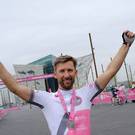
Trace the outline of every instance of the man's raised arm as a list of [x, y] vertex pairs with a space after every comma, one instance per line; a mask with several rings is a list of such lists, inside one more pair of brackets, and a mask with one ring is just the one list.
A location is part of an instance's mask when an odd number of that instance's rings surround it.
[[0, 78], [11, 92], [12, 92], [21, 98], [27, 101], [30, 99], [31, 94], [31, 90], [28, 88], [24, 86], [18, 84], [17, 82], [13, 77], [7, 70], [1, 62], [0, 63]]
[[99, 76], [96, 80], [97, 85], [100, 87], [101, 91], [99, 93], [105, 88], [108, 83], [116, 73], [117, 73], [121, 66], [124, 61], [125, 58], [128, 52], [130, 47], [134, 40], [135, 36], [135, 34], [133, 32], [127, 31], [123, 33], [122, 36], [123, 40], [123, 44], [116, 55], [108, 66], [105, 72]]

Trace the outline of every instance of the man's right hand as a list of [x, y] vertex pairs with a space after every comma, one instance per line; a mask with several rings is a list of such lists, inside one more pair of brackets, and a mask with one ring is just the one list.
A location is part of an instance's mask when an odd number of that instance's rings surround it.
[[131, 32], [127, 30], [128, 31], [123, 32], [122, 36], [123, 40], [123, 44], [131, 46], [134, 41], [135, 37], [135, 33]]

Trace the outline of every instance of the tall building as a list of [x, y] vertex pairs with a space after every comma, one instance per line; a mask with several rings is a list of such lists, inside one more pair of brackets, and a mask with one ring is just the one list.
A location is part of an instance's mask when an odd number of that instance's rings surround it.
[[[50, 74], [54, 73], [53, 64], [53, 63], [56, 58], [56, 57], [52, 55], [49, 55], [47, 56], [32, 62], [26, 65], [14, 65], [14, 67], [16, 74], [18, 78], [24, 78], [28, 76], [32, 76], [33, 74], [33, 76], [37, 75]], [[56, 79], [52, 77], [53, 78], [49, 78], [41, 79], [32, 81], [28, 80], [30, 81], [21, 82], [24, 84], [33, 89], [37, 89], [44, 90], [48, 91], [50, 89], [54, 92], [56, 91], [58, 86], [57, 85], [57, 81]]]
[[[42, 65], [43, 67], [43, 73], [45, 74], [49, 74], [54, 73], [54, 71], [53, 64], [56, 58], [56, 57], [52, 55], [47, 55], [49, 56], [46, 56], [38, 60], [32, 62], [28, 65]], [[54, 93], [56, 91], [58, 87], [57, 80], [54, 78], [48, 78], [44, 80], [45, 84], [46, 90], [51, 89]]]

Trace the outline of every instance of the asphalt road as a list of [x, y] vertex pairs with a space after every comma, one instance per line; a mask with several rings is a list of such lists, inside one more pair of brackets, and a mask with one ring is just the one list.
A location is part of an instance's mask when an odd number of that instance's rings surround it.
[[[130, 103], [120, 106], [103, 105], [99, 105], [92, 107], [91, 121], [92, 125], [92, 135], [135, 135], [135, 103]], [[0, 135], [50, 135], [46, 122], [46, 120], [44, 120], [43, 115], [40, 110], [36, 107], [32, 107], [32, 109], [31, 110], [29, 106], [25, 106], [20, 110], [12, 111], [8, 113], [8, 114], [4, 119], [0, 120]]]

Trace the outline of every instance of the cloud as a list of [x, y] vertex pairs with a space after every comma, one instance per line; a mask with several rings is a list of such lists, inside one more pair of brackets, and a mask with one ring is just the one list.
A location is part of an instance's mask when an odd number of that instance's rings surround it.
[[[57, 1], [51, 0], [40, 0], [36, 1], [32, 0], [25, 0], [21, 1], [15, 0], [0, 1], [0, 38], [1, 36], [0, 45], [0, 51], [2, 62], [3, 60], [5, 64], [10, 70], [12, 64], [19, 64], [28, 63], [49, 54], [58, 55], [62, 53], [72, 55], [77, 57], [91, 53], [90, 49], [88, 33], [92, 33], [92, 39], [95, 50], [98, 65], [105, 64], [109, 61], [110, 57], [114, 55], [120, 46], [121, 42], [121, 34], [123, 30], [128, 29], [135, 31], [135, 23], [134, 14], [135, 10], [134, 5], [135, 4], [134, 0], [127, 1], [119, 0], [101, 0], [103, 1], [95, 0], [94, 1], [88, 0], [81, 1], [81, 0], [68, 1], [58, 0]], [[135, 57], [135, 54], [131, 51], [128, 56], [127, 59], [133, 63], [130, 56]]]

